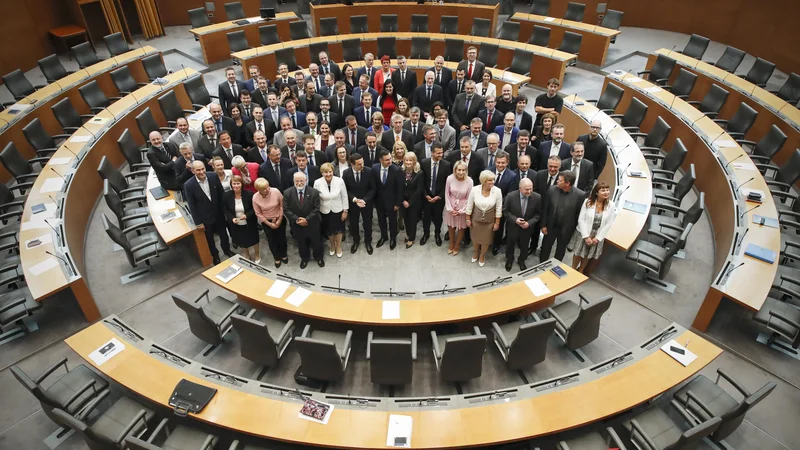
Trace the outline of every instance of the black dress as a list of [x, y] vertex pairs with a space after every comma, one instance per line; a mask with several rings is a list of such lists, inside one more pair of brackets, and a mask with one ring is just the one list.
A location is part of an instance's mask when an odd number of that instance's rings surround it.
[[422, 207], [424, 184], [424, 179], [422, 171], [414, 173], [408, 173], [404, 171], [404, 181], [403, 200], [409, 203], [409, 208], [401, 207], [402, 213], [405, 224], [408, 240], [414, 241], [416, 237], [416, 231]]
[[246, 225], [234, 224], [233, 219], [237, 216], [236, 209], [235, 194], [233, 189], [224, 193], [223, 198], [223, 207], [226, 220], [231, 236], [233, 242], [240, 247], [248, 248], [258, 244], [260, 238], [256, 215], [253, 207], [252, 200], [254, 194], [250, 191], [241, 190], [241, 200], [246, 218]]

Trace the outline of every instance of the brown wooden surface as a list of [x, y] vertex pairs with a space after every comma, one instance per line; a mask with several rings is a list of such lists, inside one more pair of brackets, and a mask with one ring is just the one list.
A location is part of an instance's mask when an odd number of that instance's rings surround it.
[[601, 66], [605, 64], [612, 37], [619, 35], [619, 31], [579, 22], [570, 21], [559, 18], [549, 17], [520, 13], [515, 13], [509, 20], [520, 23], [520, 33], [519, 38], [520, 42], [528, 42], [533, 32], [535, 25], [546, 27], [551, 29], [548, 47], [557, 48], [561, 45], [565, 32], [573, 32], [582, 36], [580, 49], [578, 55], [578, 60], [587, 63]]
[[[230, 59], [230, 48], [227, 38], [227, 33], [244, 30], [247, 40], [251, 48], [260, 46], [259, 26], [276, 24], [278, 33], [282, 41], [291, 41], [289, 23], [298, 20], [297, 16], [292, 12], [278, 13], [275, 19], [268, 21], [264, 21], [243, 25], [238, 25], [232, 21], [224, 21], [204, 27], [196, 28], [189, 31], [199, 39], [199, 41], [206, 64], [212, 64]], [[259, 17], [257, 10], [253, 17]]]
[[[601, 18], [597, 17], [605, 13], [596, 13], [598, 4], [607, 3], [607, 0], [580, 0], [577, 2], [585, 4], [585, 12], [583, 22], [589, 24], [595, 25], [599, 23]], [[552, 17], [563, 18], [566, 12], [568, 3], [574, 0], [550, 0], [550, 6], [548, 15]], [[607, 7], [610, 9], [617, 9], [610, 6]], [[623, 26], [625, 22], [623, 18]]]
[[3, 44], [0, 54], [0, 74], [4, 75], [16, 69], [20, 69], [24, 72], [37, 66], [38, 60], [56, 52], [48, 30], [75, 22], [69, 11], [66, 1], [58, 0], [6, 0], [0, 2], [0, 40]]
[[237, 1], [241, 2], [246, 16], [259, 16], [260, 0], [184, 0], [180, 1], [176, 0], [156, 0], [163, 26], [191, 25], [187, 10], [204, 7], [206, 3], [210, 3], [214, 4], [216, 11], [212, 12], [213, 16], [209, 18], [211, 23], [215, 23], [226, 22], [227, 20], [224, 8], [224, 4], [233, 1]]

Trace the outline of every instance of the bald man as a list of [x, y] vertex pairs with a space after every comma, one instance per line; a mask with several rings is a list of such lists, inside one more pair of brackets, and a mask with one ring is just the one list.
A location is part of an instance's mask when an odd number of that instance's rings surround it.
[[162, 187], [169, 190], [177, 190], [181, 187], [176, 177], [175, 170], [175, 162], [179, 156], [178, 147], [173, 143], [164, 141], [160, 131], [154, 131], [149, 134], [150, 147], [147, 152], [146, 156], [158, 179]]
[[438, 101], [444, 103], [444, 91], [441, 86], [434, 83], [435, 79], [435, 75], [433, 71], [427, 71], [425, 74], [425, 83], [417, 88], [413, 91], [413, 97], [412, 106], [419, 107], [426, 119], [431, 112], [433, 104]]
[[536, 225], [541, 217], [542, 200], [540, 195], [533, 190], [533, 183], [529, 178], [524, 178], [519, 181], [519, 189], [509, 192], [503, 201], [503, 215], [506, 220], [506, 263], [505, 268], [507, 272], [511, 272], [515, 258], [515, 248], [519, 247], [520, 253], [517, 260], [520, 271], [527, 270], [526, 259], [528, 255], [528, 247], [533, 233], [538, 233], [539, 229]]

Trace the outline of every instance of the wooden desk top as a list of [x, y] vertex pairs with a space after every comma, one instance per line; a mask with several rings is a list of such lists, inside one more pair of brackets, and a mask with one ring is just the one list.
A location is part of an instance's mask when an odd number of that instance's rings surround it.
[[82, 27], [75, 25], [68, 25], [60, 27], [54, 28], [49, 30], [49, 34], [59, 38], [66, 38], [86, 33], [86, 29]]
[[415, 2], [359, 2], [352, 5], [336, 4], [320, 5], [310, 4], [310, 9], [320, 14], [326, 10], [337, 9], [342, 9], [353, 10], [359, 8], [367, 8], [386, 9], [386, 12], [392, 12], [391, 9], [397, 7], [405, 7], [409, 6], [419, 8], [421, 14], [427, 10], [444, 9], [450, 9], [489, 10], [499, 9], [499, 4], [493, 5], [470, 4], [446, 3], [441, 5], [428, 3], [422, 5]]
[[[290, 397], [270, 398], [258, 392], [248, 393], [189, 373], [165, 362], [127, 342], [123, 336], [100, 321], [65, 340], [67, 344], [100, 372], [126, 388], [168, 409], [168, 399], [181, 378], [217, 389], [217, 393], [202, 412], [192, 417], [209, 424], [248, 435], [304, 444], [342, 448], [384, 448], [390, 414], [400, 414], [413, 417], [412, 448], [446, 448], [488, 445], [548, 435], [582, 426], [618, 414], [658, 396], [688, 379], [721, 354], [720, 349], [690, 331], [684, 332], [674, 339], [681, 343], [691, 340], [690, 350], [699, 357], [686, 367], [659, 350], [590, 381], [580, 382], [531, 397], [518, 397], [494, 402], [461, 404], [454, 408], [407, 408], [400, 410], [392, 406], [370, 410], [337, 405], [326, 426], [297, 418], [301, 403]], [[100, 366], [95, 366], [88, 355], [113, 337], [125, 343], [125, 349]]]
[[621, 34], [621, 31], [602, 27], [582, 22], [577, 22], [564, 19], [516, 12], [509, 20], [526, 21], [531, 22], [548, 27], [559, 26], [581, 34], [587, 33], [611, 37]]
[[[763, 191], [763, 203], [755, 210], [746, 212], [759, 204], [751, 202], [743, 202], [747, 195], [739, 193], [740, 202], [736, 202], [742, 215], [741, 229], [734, 237], [740, 239], [745, 229], [749, 230], [739, 247], [740, 251], [736, 256], [728, 256], [732, 267], [745, 263], [722, 283], [713, 287], [727, 296], [755, 312], [760, 309], [770, 289], [777, 271], [777, 262], [770, 264], [744, 255], [744, 249], [751, 243], [780, 253], [780, 229], [753, 224], [753, 215], [777, 219], [777, 210], [765, 180], [758, 170], [753, 166], [753, 170], [738, 167], [738, 163], [751, 163], [743, 149], [718, 125], [695, 108], [667, 91], [631, 74], [609, 74], [609, 78], [625, 88], [632, 89], [658, 103], [670, 107], [672, 112], [688, 124], [694, 123], [693, 131], [707, 143], [713, 142], [724, 164], [728, 163], [729, 178], [737, 187], [747, 183], [745, 188]], [[726, 242], [715, 245], [717, 251], [729, 252], [733, 248], [734, 242]], [[727, 187], [720, 187], [719, 192], [723, 191], [733, 197], [732, 187], [729, 183]], [[696, 167], [698, 178], [703, 176], [703, 167]], [[729, 218], [735, 228], [736, 219], [735, 215]], [[705, 202], [716, 201], [710, 195]], [[720, 274], [716, 274], [713, 282], [715, 285]], [[711, 224], [716, 228], [725, 225], [719, 224]]]
[[200, 36], [220, 32], [231, 32], [243, 27], [250, 25], [256, 25], [260, 26], [272, 24], [277, 21], [294, 20], [298, 20], [297, 15], [293, 12], [284, 12], [280, 13], [276, 13], [276, 18], [268, 20], [257, 17], [246, 18], [236, 20], [256, 20], [256, 22], [240, 25], [236, 24], [235, 21], [226, 21], [202, 27], [194, 28], [189, 30], [193, 35]]

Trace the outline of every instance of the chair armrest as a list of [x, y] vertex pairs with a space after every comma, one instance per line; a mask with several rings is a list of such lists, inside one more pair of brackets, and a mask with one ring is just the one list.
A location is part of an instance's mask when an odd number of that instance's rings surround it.
[[159, 127], [159, 131], [164, 132], [170, 132], [170, 133], [176, 130], [176, 128], [172, 127]]
[[613, 114], [614, 112], [614, 110], [612, 109], [600, 109], [600, 111], [608, 115]]
[[661, 175], [674, 176], [674, 172], [667, 170], [662, 169], [655, 167], [651, 168], [651, 172], [655, 175], [656, 174]]
[[[14, 300], [8, 302], [0, 306], [0, 314], [5, 312], [13, 308], [21, 305], [25, 305], [26, 301], [25, 297], [21, 297], [21, 298]], [[23, 278], [24, 280], [24, 275]]]
[[643, 154], [644, 158], [647, 159], [656, 160], [660, 161], [665, 159], [667, 157], [664, 155], [653, 153], [646, 153], [648, 154]]
[[562, 329], [567, 330], [568, 328], [566, 323], [555, 311], [552, 307], [548, 307], [546, 310], [551, 317], [555, 319], [558, 325], [560, 325]]
[[738, 138], [743, 138], [744, 136], [744, 134], [739, 132], [735, 132], [729, 131], [726, 130], [727, 134], [732, 138], [735, 140]]
[[[123, 229], [122, 231], [126, 234], [135, 231], [148, 227], [153, 225], [152, 222], [142, 222]], [[157, 242], [157, 238], [156, 240], [152, 240], [142, 244], [138, 245], [130, 250], [133, 251], [146, 247], [146, 246]]]
[[591, 301], [587, 298], [585, 294], [581, 293], [579, 293], [579, 299], [578, 306], [580, 307], [582, 303], [586, 303], [587, 305], [591, 304]]
[[713, 119], [719, 115], [719, 113], [713, 112], [705, 112], [704, 115], [708, 117]]
[[[789, 199], [795, 202], [798, 198], [797, 195], [790, 192], [776, 191], [770, 191], [773, 197], [777, 197], [781, 199], [785, 204], [785, 200]], [[794, 213], [791, 211], [783, 211], [778, 214], [785, 214]]]
[[636, 249], [636, 253], [638, 253], [654, 259], [660, 263], [664, 263], [664, 258], [661, 257], [649, 252], [645, 250]]
[[718, 367], [717, 374], [718, 372], [717, 385], [719, 381], [719, 378], [723, 378], [727, 381], [745, 397], [749, 397], [751, 394], [748, 390], [724, 370]]
[[640, 137], [645, 138], [647, 137], [647, 133], [637, 132], [633, 132], [635, 133], [629, 133], [629, 136], [636, 138]]
[[136, 214], [126, 215], [121, 218], [121, 221], [125, 221], [137, 219], [150, 217], [150, 213], [140, 213]]
[[613, 119], [617, 118], [621, 118], [625, 115], [623, 114], [610, 114], [609, 117]]
[[644, 70], [646, 71], [637, 72], [637, 76], [640, 76], [644, 74], [648, 74], [648, 75], [652, 72], [649, 70]]
[[37, 177], [38, 179], [39, 173], [33, 173], [29, 174], [25, 174], [21, 175], [15, 177], [16, 180], [23, 179], [23, 180], [34, 179], [34, 181]]
[[[144, 193], [145, 189], [145, 187], [140, 186], [136, 186], [134, 187], [130, 187], [123, 189], [118, 193], [123, 196], [130, 193], [140, 192]], [[141, 195], [142, 199], [145, 199], [145, 195]]]
[[[158, 238], [150, 240], [143, 242], [131, 248], [130, 252], [135, 252], [142, 249], [147, 247], [148, 246], [153, 245], [158, 243]], [[131, 227], [132, 230], [136, 227]], [[127, 228], [126, 231], [128, 230]]]
[[[430, 333], [432, 341], [433, 351], [434, 355], [437, 360], [442, 357], [442, 353], [440, 350], [438, 343], [437, 335], [435, 330], [431, 330]], [[437, 364], [437, 369], [438, 367], [438, 362]]]
[[662, 149], [657, 147], [640, 146], [639, 148], [640, 150], [649, 152], [654, 153], [660, 153]]
[[89, 404], [87, 404], [76, 418], [81, 421], [84, 421], [99, 404], [104, 401], [104, 399], [110, 395], [110, 390], [106, 389], [92, 400]]
[[728, 120], [720, 119], [713, 119], [713, 122], [719, 124], [725, 128], [729, 122]]
[[[656, 84], [661, 85], [663, 86], [665, 83], [669, 81], [669, 79], [667, 78], [664, 78], [660, 79], [656, 79], [655, 82]], [[649, 81], [649, 76], [648, 79]]]
[[40, 164], [43, 166], [49, 161], [50, 157], [46, 157], [35, 157], [28, 160], [29, 165], [30, 164]]
[[709, 407], [690, 390], [687, 393], [686, 404], [683, 406], [688, 407], [690, 401], [694, 402], [702, 411], [706, 416], [706, 417], [697, 418], [702, 422], [710, 419], [714, 417], [714, 414]]
[[[800, 330], [800, 323], [786, 317], [781, 313], [774, 311], [770, 310], [769, 313], [771, 317], [775, 317], [780, 320], [786, 323], [795, 328], [795, 336]], [[771, 326], [770, 328], [774, 330]], [[768, 321], [768, 323], [770, 322], [772, 321]]]
[[500, 342], [504, 349], [510, 348], [510, 344], [507, 340], [500, 327], [497, 322], [492, 322], [492, 328], [494, 332], [495, 340]]
[[648, 235], [650, 235], [658, 237], [668, 242], [673, 243], [675, 242], [675, 239], [666, 235], [666, 234], [657, 231], [653, 231], [649, 230], [647, 231]]
[[192, 107], [196, 108], [196, 111], [198, 111], [206, 107], [206, 105], [198, 104], [192, 104]]
[[206, 289], [198, 295], [193, 301], [193, 303], [197, 303], [198, 301], [204, 297], [206, 298], [208, 304], [209, 301], [210, 303], [209, 294], [209, 289]]
[[648, 446], [652, 449], [661, 449], [653, 441], [651, 437], [644, 431], [636, 420], [637, 419], [632, 419], [630, 423], [632, 428], [631, 431], [631, 439], [635, 435], [633, 434], [638, 433]]
[[234, 312], [236, 312], [239, 307], [238, 305], [234, 303], [220, 318], [220, 319], [215, 322], [216, 328], [220, 329], [223, 322], [229, 318]]
[[120, 433], [114, 442], [119, 444], [132, 432], [134, 428], [140, 421], [144, 428], [143, 432], [147, 430], [147, 426], [146, 415], [147, 411], [145, 409], [141, 409], [136, 415], [126, 426]]
[[782, 189], [788, 192], [791, 188], [789, 184], [778, 181], [770, 180], [765, 180], [766, 184], [771, 187], [774, 186]]
[[652, 181], [653, 184], [660, 184], [677, 185], [677, 182], [671, 179], [659, 177], [654, 177]]
[[135, 171], [124, 174], [125, 178], [134, 178], [137, 176], [147, 176], [149, 171], [150, 170], [138, 170], [140, 171]]
[[93, 113], [98, 114], [104, 110], [106, 109], [103, 107], [90, 107], [90, 109]]
[[373, 339], [374, 334], [373, 331], [369, 331], [368, 334], [367, 339], [366, 360], [370, 361], [371, 357], [371, 343]]
[[480, 330], [478, 326], [473, 326], [473, 335], [477, 336], [481, 336], [483, 335]]
[[680, 403], [674, 399], [670, 401], [670, 405], [675, 409], [688, 424], [695, 424], [695, 418], [690, 415], [688, 411], [680, 405]]
[[290, 319], [285, 325], [281, 331], [278, 337], [278, 343], [280, 343], [284, 341], [284, 340], [287, 336], [291, 337], [291, 334], [295, 326], [294, 321], [293, 319]]
[[87, 121], [92, 119], [96, 116], [93, 114], [83, 114], [79, 116], [81, 119]]
[[307, 338], [309, 337], [311, 332], [311, 328], [310, 324], [307, 324], [304, 328], [302, 333], [300, 337]]
[[152, 444], [155, 440], [155, 439], [162, 430], [166, 430], [166, 426], [168, 422], [168, 421], [167, 417], [161, 420], [161, 421], [156, 427], [150, 436], [147, 440], [147, 444], [148, 443]]
[[0, 215], [0, 220], [4, 223], [9, 219], [15, 217], [21, 217], [23, 211], [19, 210], [21, 211], [12, 211], [1, 214]]
[[585, 100], [585, 102], [595, 104], [598, 102], [598, 99], [588, 99], [590, 100]]
[[638, 127], [622, 127], [623, 129], [629, 133], [630, 133], [630, 130], [634, 130], [637, 133], [640, 128]]
[[612, 441], [613, 445], [617, 446], [618, 450], [627, 450], [619, 436], [616, 432], [612, 427], [607, 427], [606, 430], [610, 440]]
[[681, 233], [684, 231], [684, 228], [671, 224], [667, 223], [666, 223], [659, 225], [663, 228], [671, 229], [672, 230]]
[[688, 101], [685, 103], [687, 103], [693, 106], [697, 106], [701, 104], [701, 102], [699, 101]]
[[52, 365], [39, 375], [34, 381], [36, 384], [40, 384], [43, 381], [55, 371], [58, 367], [63, 366], [66, 372], [69, 372], [67, 365], [67, 358], [65, 357], [60, 360]]
[[412, 360], [416, 361], [417, 357], [417, 343], [418, 341], [416, 332], [412, 332], [411, 337], [411, 342]]
[[[90, 380], [75, 392], [72, 395], [67, 401], [64, 406], [67, 412], [76, 411], [82, 407], [85, 402], [95, 397], [98, 393], [95, 387], [95, 380]], [[70, 409], [71, 405], [91, 388], [94, 394], [89, 397], [82, 402], [76, 405], [76, 409]]]
[[[753, 141], [742, 139], [738, 140], [735, 141], [741, 145], [748, 145], [754, 147], [758, 144], [757, 143]], [[766, 157], [760, 156], [761, 158], [765, 158]]]

